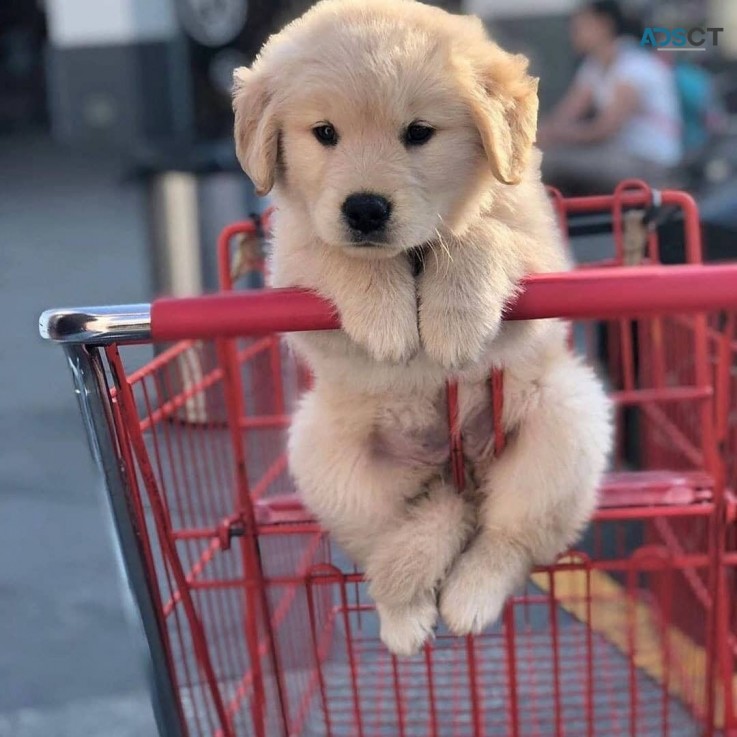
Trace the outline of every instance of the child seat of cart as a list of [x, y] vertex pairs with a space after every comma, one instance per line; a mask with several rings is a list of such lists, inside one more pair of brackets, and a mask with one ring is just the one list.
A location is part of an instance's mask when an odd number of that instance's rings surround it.
[[[651, 188], [642, 180], [625, 180], [617, 187], [610, 207], [601, 206], [605, 197], [564, 198], [558, 190], [547, 187], [569, 247], [579, 239], [593, 239], [604, 236], [613, 243], [613, 254], [602, 258], [593, 258], [586, 253], [586, 247], [579, 249], [579, 258], [574, 260], [575, 268], [634, 266], [660, 263], [658, 225], [693, 214], [673, 205], [663, 205], [661, 192]], [[601, 488], [600, 508], [643, 507], [664, 503], [696, 503], [710, 498], [714, 483], [712, 473], [701, 469], [647, 470], [642, 468], [642, 460], [631, 448], [617, 447], [619, 469], [608, 472]], [[234, 223], [223, 230], [218, 243], [218, 254], [221, 290], [238, 288], [238, 282], [250, 269], [266, 273], [269, 230], [275, 209], [271, 206], [261, 215], [254, 214], [246, 221]], [[577, 346], [597, 367], [606, 380], [611, 380], [611, 372], [623, 369], [614, 365], [619, 361], [636, 361], [636, 337], [620, 335], [619, 341], [626, 352], [625, 356], [607, 356], [605, 346], [595, 344], [604, 340], [608, 329], [624, 329], [624, 320], [617, 325], [586, 325], [584, 338], [579, 337]], [[626, 386], [622, 392], [613, 391], [619, 412], [631, 415], [628, 407], [637, 403], [633, 365], [625, 368], [623, 379]], [[269, 502], [270, 511], [261, 510], [272, 519], [294, 513], [300, 504], [290, 501]], [[701, 244], [689, 244], [683, 255], [685, 263], [702, 263]], [[627, 200], [633, 198], [634, 202], [627, 206]]]

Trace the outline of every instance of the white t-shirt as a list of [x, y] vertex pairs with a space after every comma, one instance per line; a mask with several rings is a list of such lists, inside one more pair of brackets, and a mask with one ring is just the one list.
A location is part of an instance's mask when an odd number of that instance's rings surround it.
[[576, 76], [575, 84], [584, 86], [593, 92], [595, 110], [600, 111], [609, 105], [616, 85], [624, 83], [636, 89], [639, 100], [638, 108], [617, 133], [614, 140], [631, 155], [666, 166], [676, 165], [681, 160], [682, 152], [680, 110], [674, 79], [671, 70], [654, 53], [642, 49], [633, 42], [621, 39], [616, 59], [607, 68], [592, 57], [583, 63]]

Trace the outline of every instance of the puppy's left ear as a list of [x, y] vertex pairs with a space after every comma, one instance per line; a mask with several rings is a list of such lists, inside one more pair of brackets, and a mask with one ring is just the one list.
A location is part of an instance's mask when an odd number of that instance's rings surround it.
[[494, 53], [484, 57], [482, 68], [476, 68], [470, 104], [473, 119], [479, 131], [486, 156], [496, 178], [507, 185], [519, 183], [528, 161], [536, 137], [538, 108], [538, 79], [527, 75], [528, 59], [522, 55], [512, 55], [494, 46]]
[[234, 133], [237, 157], [242, 167], [254, 183], [258, 196], [266, 195], [273, 187], [277, 165], [279, 130], [274, 109], [274, 105], [263, 73], [242, 66], [234, 71], [233, 106], [235, 117]]

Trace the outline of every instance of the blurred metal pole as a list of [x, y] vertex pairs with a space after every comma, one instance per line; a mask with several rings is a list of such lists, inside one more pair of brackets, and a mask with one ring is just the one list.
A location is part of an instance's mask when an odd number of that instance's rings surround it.
[[150, 177], [148, 198], [151, 253], [155, 293], [176, 296], [191, 296], [203, 292], [201, 251], [199, 232], [199, 212], [197, 176], [191, 173], [176, 171], [164, 171]]
[[213, 171], [205, 172], [170, 170], [164, 169], [150, 173], [146, 176], [148, 191], [147, 196], [153, 291], [156, 295], [189, 296], [217, 289], [219, 285], [216, 249], [217, 238], [224, 227], [233, 222], [247, 219], [251, 213], [261, 213], [265, 208], [266, 200], [257, 197], [249, 179], [240, 171]]
[[[203, 293], [202, 251], [200, 235], [198, 183], [196, 174], [182, 171], [163, 171], [150, 176], [148, 198], [151, 253], [154, 291], [158, 295], [193, 296]], [[191, 385], [202, 379], [197, 362], [193, 365], [188, 356], [183, 354], [178, 360], [180, 379], [165, 388], [167, 392], [178, 392]], [[200, 422], [206, 419], [202, 396], [195, 393], [185, 404], [180, 413], [187, 421]], [[155, 352], [159, 352], [162, 347], [155, 347]]]

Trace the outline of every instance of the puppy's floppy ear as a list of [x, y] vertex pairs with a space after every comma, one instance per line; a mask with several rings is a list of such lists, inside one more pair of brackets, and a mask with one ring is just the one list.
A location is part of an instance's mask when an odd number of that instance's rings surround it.
[[258, 195], [262, 196], [268, 193], [273, 187], [277, 164], [279, 131], [274, 110], [274, 105], [263, 74], [245, 67], [234, 70], [233, 107], [235, 115], [235, 124], [234, 131], [237, 157], [242, 167], [254, 183]]
[[476, 65], [470, 103], [472, 116], [480, 134], [486, 156], [496, 178], [505, 184], [517, 184], [521, 179], [536, 137], [538, 105], [538, 79], [527, 75], [528, 59], [522, 55], [512, 55], [489, 43], [489, 53], [484, 54], [480, 67]]

